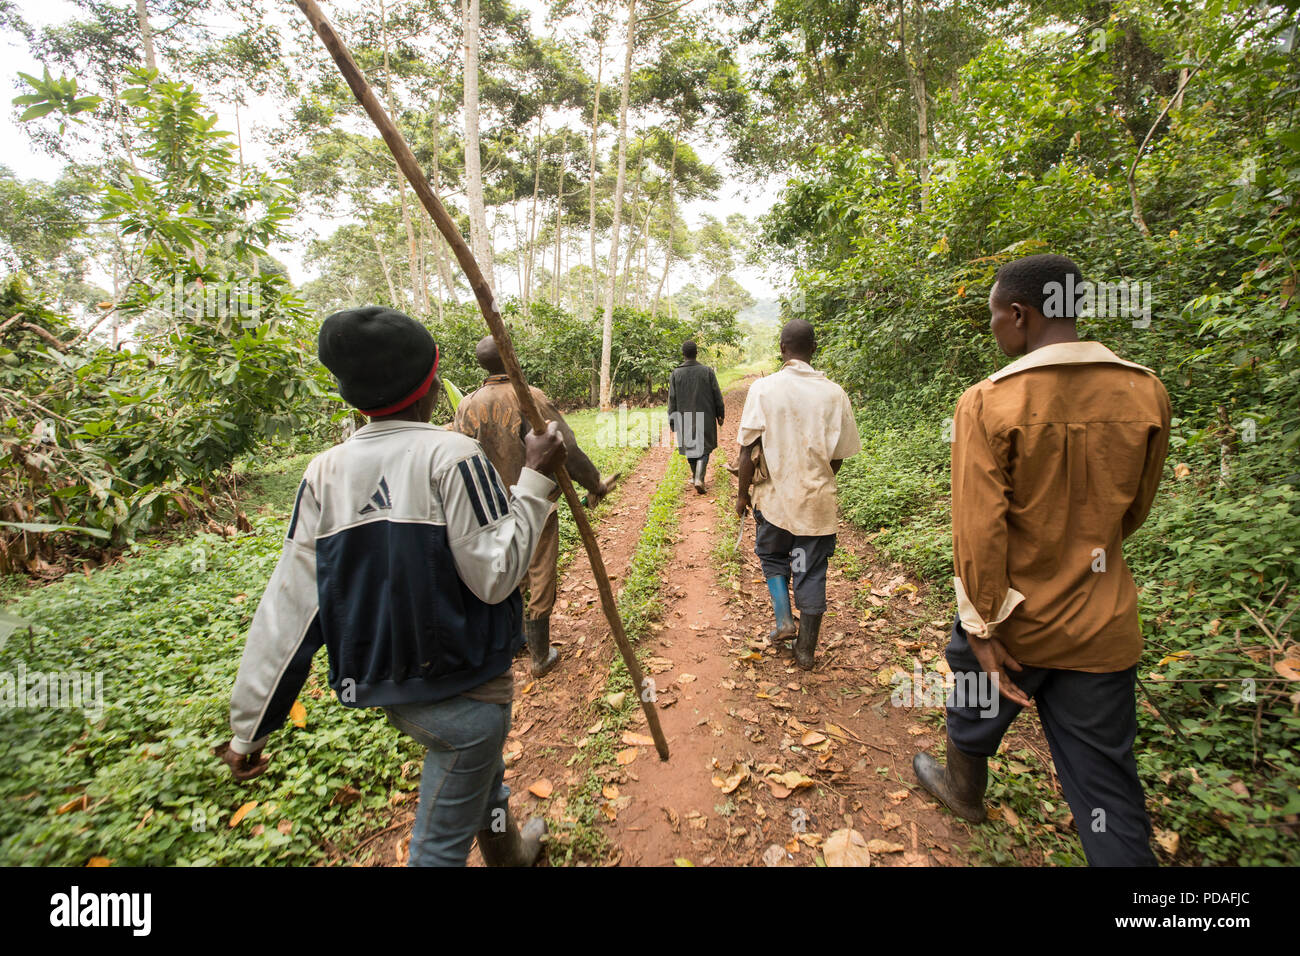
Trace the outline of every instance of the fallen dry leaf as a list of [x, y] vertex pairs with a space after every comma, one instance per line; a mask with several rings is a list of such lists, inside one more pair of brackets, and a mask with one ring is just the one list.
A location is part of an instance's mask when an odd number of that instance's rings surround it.
[[1290, 658], [1285, 658], [1273, 664], [1275, 671], [1281, 676], [1288, 680], [1296, 681], [1300, 681], [1300, 659]]
[[553, 794], [553, 785], [549, 779], [545, 778], [541, 778], [531, 785], [527, 790], [539, 799], [547, 799]]
[[306, 728], [306, 712], [305, 707], [300, 700], [296, 700], [291, 708], [289, 717], [292, 724], [299, 728]]
[[1175, 856], [1178, 851], [1180, 843], [1180, 835], [1175, 831], [1169, 830], [1155, 829], [1154, 834], [1157, 844], [1167, 853], [1171, 856]]
[[252, 810], [258, 806], [258, 801], [249, 801], [237, 809], [228, 822], [228, 827], [233, 828], [239, 824]]
[[853, 829], [840, 829], [831, 833], [822, 847], [823, 857], [828, 867], [869, 867], [871, 863], [871, 848], [860, 833]]
[[873, 839], [867, 843], [867, 849], [873, 853], [890, 853], [903, 852], [905, 848], [903, 844], [895, 843], [881, 839]]
[[636, 746], [619, 751], [616, 755], [616, 761], [618, 765], [625, 766], [633, 762], [637, 757], [639, 751]]

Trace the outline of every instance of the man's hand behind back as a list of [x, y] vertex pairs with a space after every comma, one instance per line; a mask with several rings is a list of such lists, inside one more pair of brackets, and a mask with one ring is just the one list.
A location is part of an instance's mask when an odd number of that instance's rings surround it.
[[525, 467], [550, 476], [558, 466], [564, 462], [566, 455], [566, 449], [563, 437], [559, 430], [559, 422], [549, 421], [545, 432], [531, 432], [525, 436]]
[[614, 489], [621, 475], [621, 472], [610, 477], [602, 479], [598, 487], [595, 491], [589, 492], [586, 498], [587, 507], [594, 508]]

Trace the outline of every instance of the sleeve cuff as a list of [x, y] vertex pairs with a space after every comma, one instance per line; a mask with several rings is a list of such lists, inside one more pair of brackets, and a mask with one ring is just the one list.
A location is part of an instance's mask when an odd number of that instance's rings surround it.
[[971, 601], [960, 578], [953, 579], [957, 602], [959, 619], [968, 636], [984, 639], [994, 636], [995, 629], [1025, 600], [1025, 595], [1013, 588], [1008, 588], [994, 620], [987, 622], [983, 619]]
[[540, 473], [524, 466], [521, 470], [517, 483], [513, 486], [512, 491], [541, 498], [547, 498], [553, 489], [557, 487], [556, 483], [551, 479]]

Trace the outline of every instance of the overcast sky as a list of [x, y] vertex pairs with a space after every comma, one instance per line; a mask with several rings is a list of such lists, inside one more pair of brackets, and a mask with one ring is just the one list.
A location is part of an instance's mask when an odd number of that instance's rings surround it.
[[[22, 178], [56, 179], [62, 166], [61, 160], [36, 150], [16, 120], [17, 112], [8, 102], [28, 89], [17, 76], [18, 71], [40, 75], [42, 66], [30, 56], [23, 40], [10, 34], [4, 34], [0, 54], [6, 67], [0, 70], [0, 94], [5, 98], [0, 110], [0, 162]], [[685, 217], [695, 226], [706, 212], [722, 219], [737, 211], [752, 219], [767, 211], [778, 198], [779, 188], [776, 184], [748, 185], [739, 181], [727, 164], [724, 144], [698, 144], [702, 157], [722, 169], [725, 182], [714, 201], [696, 201], [685, 206]], [[274, 119], [268, 104], [255, 103], [240, 112], [245, 160], [265, 165], [266, 152], [257, 130]], [[18, 8], [32, 26], [50, 25], [75, 16], [78, 10], [66, 0], [19, 0]], [[782, 277], [746, 266], [736, 271], [736, 278], [757, 298], [773, 298], [784, 283]], [[301, 262], [302, 241], [274, 250], [285, 263], [296, 283], [312, 277]], [[327, 221], [305, 214], [296, 217], [290, 228], [298, 235], [306, 229], [325, 236], [345, 220]], [[534, 32], [545, 33], [544, 7], [540, 0], [523, 0], [522, 5], [532, 12]], [[208, 99], [207, 105], [219, 112], [221, 128], [235, 130], [234, 108]], [[679, 270], [675, 270], [673, 284], [677, 288], [687, 280]], [[611, 48], [609, 55], [621, 65], [622, 52]], [[510, 286], [502, 277], [503, 286]]]

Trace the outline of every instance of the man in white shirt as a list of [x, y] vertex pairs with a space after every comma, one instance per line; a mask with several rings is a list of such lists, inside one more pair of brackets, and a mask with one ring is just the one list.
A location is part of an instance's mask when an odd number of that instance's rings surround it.
[[[809, 364], [816, 348], [814, 330], [809, 322], [796, 318], [782, 328], [779, 344], [784, 365], [777, 373], [754, 382], [748, 392], [737, 435], [741, 448], [736, 512], [742, 518], [752, 504], [757, 525], [756, 546], [773, 603], [775, 625], [768, 638], [780, 654], [786, 639], [797, 636], [794, 647], [795, 662], [806, 671], [812, 669], [821, 621], [826, 608], [825, 589], [827, 563], [835, 548], [838, 519], [835, 476], [843, 460], [862, 450], [850, 402], [843, 389]], [[754, 451], [758, 448], [768, 477], [755, 480]], [[790, 588], [792, 575], [795, 604], [801, 613], [797, 626], [791, 615]]]

